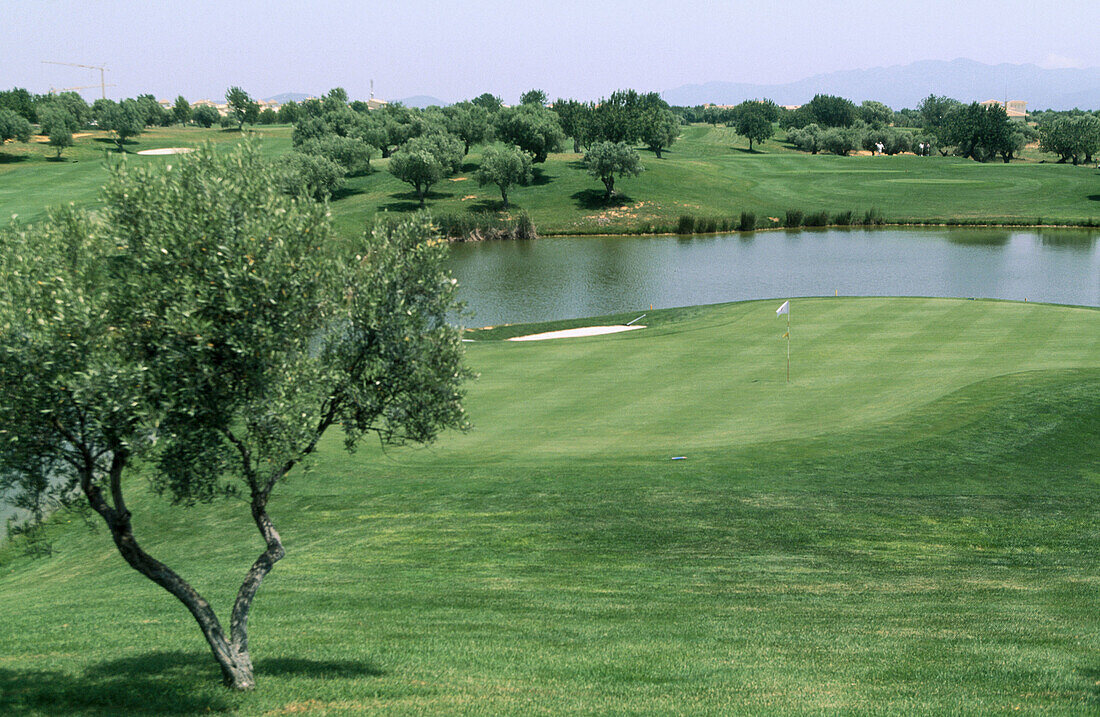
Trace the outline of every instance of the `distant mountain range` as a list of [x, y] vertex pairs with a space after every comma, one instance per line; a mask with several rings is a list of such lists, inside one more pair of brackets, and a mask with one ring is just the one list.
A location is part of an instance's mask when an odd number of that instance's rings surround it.
[[319, 95], [313, 95], [304, 93], [286, 92], [272, 97], [264, 98], [264, 102], [273, 102], [281, 104], [291, 101], [297, 102], [301, 102], [311, 97], [316, 97]]
[[767, 85], [725, 82], [686, 85], [662, 92], [662, 97], [672, 105], [735, 104], [747, 99], [768, 98], [780, 104], [803, 104], [819, 93], [838, 95], [854, 101], [877, 100], [897, 109], [916, 106], [930, 94], [943, 95], [967, 102], [995, 99], [1025, 100], [1029, 109], [1100, 109], [1100, 68], [1076, 69], [1045, 69], [1032, 64], [1007, 64], [989, 65], [966, 59], [950, 61], [921, 61], [906, 65], [824, 73], [791, 83]]
[[400, 99], [394, 101], [399, 102], [407, 107], [413, 107], [422, 109], [429, 106], [445, 106], [451, 104], [433, 96], [419, 95], [409, 97]]

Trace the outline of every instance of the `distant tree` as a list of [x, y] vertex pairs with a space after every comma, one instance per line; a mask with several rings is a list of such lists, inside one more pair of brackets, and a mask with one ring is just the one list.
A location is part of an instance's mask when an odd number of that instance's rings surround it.
[[702, 116], [705, 123], [710, 124], [715, 127], [721, 122], [726, 121], [728, 112], [726, 109], [713, 105], [709, 105], [703, 108]]
[[413, 187], [421, 206], [425, 207], [425, 198], [431, 187], [443, 178], [461, 167], [463, 157], [461, 141], [445, 132], [436, 130], [410, 140], [399, 150], [390, 157], [389, 172], [402, 181], [408, 183]]
[[606, 191], [604, 199], [610, 199], [614, 194], [615, 177], [637, 176], [642, 173], [644, 169], [636, 152], [625, 143], [613, 143], [604, 141], [596, 143], [589, 148], [584, 157], [584, 163], [589, 173], [603, 182]]
[[207, 128], [211, 127], [220, 120], [221, 116], [215, 108], [209, 105], [200, 105], [192, 109], [192, 120], [200, 126]]
[[59, 105], [41, 108], [38, 113], [41, 132], [48, 136], [50, 145], [57, 149], [57, 158], [60, 159], [63, 149], [74, 145], [73, 133], [70, 127], [71, 123], [71, 115]]
[[545, 106], [548, 101], [548, 96], [543, 90], [535, 89], [522, 93], [520, 100], [520, 104], [525, 105], [532, 105]]
[[662, 151], [672, 145], [680, 135], [680, 120], [675, 114], [668, 110], [656, 108], [651, 108], [642, 112], [639, 117], [638, 122], [641, 141], [660, 159]]
[[523, 105], [518, 107], [499, 110], [494, 119], [495, 136], [501, 141], [515, 145], [531, 154], [535, 163], [545, 162], [549, 153], [560, 151], [565, 137], [557, 115], [547, 108], [530, 105]]
[[164, 109], [152, 94], [143, 94], [138, 96], [135, 100], [143, 119], [144, 125], [153, 127], [166, 126], [171, 123], [171, 113]]
[[825, 132], [817, 124], [810, 124], [800, 128], [793, 128], [788, 131], [788, 141], [793, 144], [799, 149], [814, 154], [818, 154], [824, 147], [823, 141]]
[[643, 116], [653, 110], [667, 110], [668, 106], [657, 93], [649, 93], [641, 94], [631, 89], [614, 91], [609, 97], [600, 99], [593, 107], [589, 115], [587, 126], [589, 142], [608, 141], [613, 143], [624, 142], [632, 144], [640, 141], [642, 129], [641, 122]]
[[276, 111], [270, 108], [264, 108], [259, 114], [257, 120], [260, 125], [271, 125], [277, 123], [278, 119], [278, 115]]
[[[228, 686], [239, 691], [256, 687], [248, 618], [262, 582], [286, 552], [275, 523], [294, 520], [297, 510], [270, 512], [270, 501], [285, 478], [323, 480], [323, 473], [304, 473], [301, 467], [330, 429], [340, 431], [349, 451], [366, 436], [377, 436], [385, 445], [430, 442], [442, 429], [463, 427], [462, 383], [469, 373], [462, 363], [460, 332], [447, 320], [456, 306], [456, 286], [446, 269], [447, 251], [425, 215], [414, 216], [385, 230], [335, 243], [326, 207], [279, 195], [273, 172], [256, 147], [221, 153], [207, 147], [174, 163], [171, 171], [156, 165], [113, 167], [102, 204], [94, 213], [67, 208], [32, 226], [0, 232], [0, 326], [0, 476], [6, 487], [32, 499], [43, 495], [67, 503], [84, 502], [99, 516], [124, 562], [180, 601], [195, 619]], [[234, 495], [226, 510], [238, 510], [256, 526], [262, 547], [242, 579], [225, 624], [187, 578], [149, 553], [160, 540], [143, 545], [135, 522], [165, 536], [178, 528], [194, 534], [209, 527], [186, 506]], [[137, 621], [126, 614], [109, 586], [91, 600], [109, 609], [120, 630]], [[162, 507], [131, 499], [138, 484], [167, 498]], [[190, 555], [210, 560], [226, 543], [225, 533], [209, 531], [211, 555]]]
[[471, 100], [471, 103], [485, 109], [491, 113], [493, 113], [502, 108], [503, 103], [501, 98], [486, 92]]
[[590, 105], [572, 99], [566, 100], [560, 98], [555, 101], [552, 109], [558, 116], [562, 129], [566, 136], [572, 139], [574, 153], [580, 153], [582, 145], [587, 145], [592, 109]]
[[258, 105], [247, 92], [237, 86], [233, 86], [226, 91], [225, 98], [228, 105], [229, 113], [238, 124], [238, 130], [242, 129], [246, 121], [254, 122], [258, 114]]
[[0, 91], [0, 110], [5, 109], [10, 110], [24, 117], [29, 123], [33, 123], [37, 121], [34, 99], [32, 95], [24, 88], [15, 88], [5, 91]]
[[856, 109], [854, 104], [849, 100], [836, 96], [817, 94], [805, 107], [815, 123], [823, 127], [850, 127], [856, 120]]
[[299, 120], [299, 104], [291, 100], [284, 103], [279, 107], [278, 114], [278, 122], [281, 124], [293, 124]]
[[192, 109], [190, 105], [184, 97], [180, 94], [175, 101], [172, 110], [173, 119], [178, 123], [185, 126], [192, 118]]
[[307, 197], [316, 201], [326, 201], [342, 184], [346, 173], [343, 167], [324, 156], [303, 153], [295, 151], [285, 155], [278, 161], [277, 166], [281, 173], [281, 185], [284, 192], [291, 195]]
[[737, 134], [749, 139], [749, 150], [753, 151], [753, 142], [764, 142], [772, 136], [774, 129], [767, 110], [761, 103], [753, 102], [749, 103], [743, 103], [737, 107], [734, 116], [734, 128]]
[[444, 177], [444, 168], [442, 164], [429, 149], [414, 146], [410, 141], [410, 145], [396, 152], [390, 157], [389, 170], [396, 178], [411, 185], [416, 193], [421, 208], [425, 207], [425, 197], [432, 186]]
[[303, 153], [322, 156], [338, 164], [346, 171], [349, 176], [356, 176], [370, 172], [370, 158], [374, 148], [361, 139], [352, 137], [343, 137], [335, 135], [325, 135], [301, 143], [296, 150]]
[[981, 162], [987, 162], [1011, 149], [1013, 145], [1012, 129], [1005, 109], [998, 105], [985, 107], [976, 103], [961, 105], [952, 110], [947, 118], [946, 143], [955, 146], [957, 155], [974, 159]]
[[464, 144], [464, 155], [469, 153], [470, 147], [485, 140], [489, 132], [489, 112], [482, 107], [466, 102], [462, 102], [445, 108], [443, 112], [448, 130], [462, 140]]
[[325, 110], [322, 101], [316, 98], [309, 98], [298, 104], [299, 114], [299, 118], [304, 117], [319, 117], [323, 115]]
[[118, 104], [107, 100], [110, 104], [103, 107], [101, 115], [98, 120], [100, 128], [112, 134], [119, 152], [123, 152], [125, 141], [130, 138], [141, 134], [145, 126], [145, 116], [140, 106], [133, 99], [127, 99]]
[[1100, 119], [1091, 115], [1080, 115], [1076, 116], [1061, 116], [1045, 122], [1038, 129], [1039, 147], [1041, 151], [1059, 155], [1059, 164], [1070, 160], [1075, 165], [1081, 162], [1091, 163], [1094, 154], [1100, 153]]
[[962, 105], [958, 101], [944, 96], [937, 96], [929, 94], [918, 106], [917, 110], [921, 119], [921, 127], [925, 132], [936, 136], [939, 144], [946, 144], [949, 131], [949, 116]]
[[805, 128], [816, 123], [815, 118], [807, 106], [804, 105], [796, 109], [790, 110], [786, 109], [782, 109], [779, 114], [779, 127], [784, 130], [801, 129]]
[[91, 110], [82, 97], [75, 92], [63, 92], [56, 95], [50, 95], [40, 96], [39, 101], [36, 105], [36, 114], [40, 116], [41, 112], [50, 109], [60, 109], [67, 118], [67, 124], [70, 131], [75, 132], [86, 126], [91, 118]]
[[336, 87], [329, 90], [323, 99], [322, 104], [325, 112], [329, 112], [349, 109], [349, 100], [348, 95], [345, 89], [341, 87]]
[[891, 108], [880, 102], [872, 101], [864, 101], [857, 110], [857, 117], [872, 127], [880, 127], [888, 125], [893, 121], [894, 113]]
[[10, 109], [4, 108], [0, 108], [0, 145], [9, 140], [14, 140], [25, 143], [28, 142], [33, 131], [32, 125], [25, 117]]
[[532, 163], [530, 155], [513, 146], [489, 146], [483, 155], [481, 164], [475, 175], [480, 185], [495, 184], [501, 192], [503, 208], [509, 208], [508, 192], [510, 187], [517, 185], [526, 185], [532, 180]]
[[861, 133], [851, 128], [843, 127], [831, 127], [825, 131], [821, 137], [821, 148], [827, 151], [840, 156], [847, 156], [853, 151], [860, 147], [862, 138]]

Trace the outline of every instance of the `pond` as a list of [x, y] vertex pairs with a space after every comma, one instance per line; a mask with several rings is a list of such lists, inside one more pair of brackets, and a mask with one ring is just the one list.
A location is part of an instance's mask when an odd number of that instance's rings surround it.
[[452, 245], [450, 265], [460, 284], [460, 296], [472, 314], [462, 321], [467, 327], [542, 321], [660, 308], [753, 299], [827, 295], [977, 297], [1100, 306], [1100, 231], [1063, 229], [932, 228], [883, 228], [879, 229], [775, 231], [727, 235], [635, 237], [562, 237]]

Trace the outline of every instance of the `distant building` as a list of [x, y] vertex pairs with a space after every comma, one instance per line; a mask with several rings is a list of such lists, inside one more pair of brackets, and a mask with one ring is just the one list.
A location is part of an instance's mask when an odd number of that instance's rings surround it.
[[190, 104], [193, 109], [202, 106], [208, 106], [213, 108], [218, 111], [219, 115], [224, 116], [228, 116], [228, 107], [227, 103], [217, 103], [208, 99], [201, 99]]
[[1007, 102], [1007, 106], [1004, 102], [992, 99], [979, 103], [982, 107], [1005, 107], [1007, 116], [1011, 119], [1017, 119], [1022, 120], [1026, 119], [1026, 110], [1027, 102], [1020, 100], [1012, 100]]
[[801, 105], [796, 105], [790, 104], [792, 105], [782, 105], [780, 106], [782, 109], [792, 111], [800, 109]]
[[376, 110], [388, 105], [387, 101], [371, 97], [367, 102], [368, 110]]

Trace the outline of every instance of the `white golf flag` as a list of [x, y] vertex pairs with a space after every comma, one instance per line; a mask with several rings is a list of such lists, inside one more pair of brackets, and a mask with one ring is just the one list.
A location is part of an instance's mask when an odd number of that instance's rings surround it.
[[789, 306], [789, 300], [783, 303], [776, 311], [777, 317], [784, 314], [789, 314], [790, 309]]

